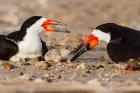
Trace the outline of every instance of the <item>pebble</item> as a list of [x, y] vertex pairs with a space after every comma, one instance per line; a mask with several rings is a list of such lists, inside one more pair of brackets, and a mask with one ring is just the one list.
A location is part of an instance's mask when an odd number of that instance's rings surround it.
[[10, 70], [14, 68], [15, 67], [11, 64], [7, 63], [3, 63], [2, 65], [4, 69], [9, 71]]
[[39, 83], [43, 83], [45, 81], [43, 80], [44, 79], [38, 78], [34, 80], [34, 82]]
[[48, 51], [45, 56], [45, 61], [51, 61], [60, 62], [61, 61], [61, 57], [59, 49], [53, 49], [49, 51]]
[[86, 63], [82, 63], [76, 67], [75, 72], [80, 75], [83, 76], [85, 75], [87, 70], [85, 64]]
[[67, 60], [67, 58], [70, 54], [71, 50], [69, 49], [60, 49], [61, 60]]
[[19, 76], [20, 79], [27, 80], [31, 80], [32, 78], [32, 76], [28, 74], [24, 74], [23, 72], [23, 75]]
[[45, 61], [49, 61], [60, 62], [64, 60], [67, 60], [67, 55], [68, 57], [71, 51], [72, 50], [63, 48], [61, 49], [53, 49], [49, 51], [48, 50], [48, 54], [47, 52], [45, 56]]
[[41, 62], [37, 62], [33, 65], [37, 68], [43, 70], [47, 70], [48, 68], [48, 64], [46, 62], [42, 61]]
[[52, 76], [54, 75], [51, 73], [49, 74], [45, 74], [43, 78], [42, 79], [48, 82], [52, 82], [53, 78]]

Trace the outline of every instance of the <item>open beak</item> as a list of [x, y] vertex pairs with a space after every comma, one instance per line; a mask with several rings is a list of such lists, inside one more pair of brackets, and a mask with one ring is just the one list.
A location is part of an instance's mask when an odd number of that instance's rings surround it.
[[69, 31], [65, 28], [60, 28], [56, 27], [58, 25], [63, 26], [68, 26], [62, 22], [57, 21], [53, 20], [46, 20], [41, 26], [43, 27], [45, 31], [50, 32], [61, 32], [70, 33], [70, 31]]
[[96, 37], [92, 34], [88, 36], [79, 46], [75, 49], [73, 53], [74, 55], [71, 59], [71, 61], [73, 61], [81, 55], [87, 51], [93, 48], [100, 43], [99, 42], [99, 41], [97, 37]]

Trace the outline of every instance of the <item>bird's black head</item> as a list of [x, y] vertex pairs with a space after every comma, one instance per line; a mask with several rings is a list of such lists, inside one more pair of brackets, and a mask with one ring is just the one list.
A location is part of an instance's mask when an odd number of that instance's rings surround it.
[[106, 24], [102, 24], [96, 27], [90, 35], [76, 48], [74, 52], [74, 56], [72, 57], [71, 61], [75, 60], [75, 59], [87, 51], [93, 48], [99, 44], [100, 42], [98, 41], [104, 41], [108, 43], [109, 43], [111, 39], [111, 35], [113, 34], [111, 34], [118, 26], [118, 25], [114, 23], [104, 23]]
[[22, 31], [26, 31], [26, 29], [30, 27], [37, 21], [42, 18], [44, 17], [41, 16], [33, 16], [29, 18], [22, 24], [24, 25], [22, 25], [20, 30]]
[[102, 24], [96, 27], [95, 29], [99, 30], [103, 32], [108, 33], [113, 31], [117, 29], [119, 25], [118, 25], [114, 23], [104, 23], [106, 24]]
[[31, 17], [25, 21], [21, 27], [20, 31], [26, 32], [28, 28], [28, 31], [32, 32], [31, 31], [35, 33], [39, 33], [44, 30], [44, 31], [51, 32], [55, 31], [56, 32], [66, 32], [66, 33], [70, 32], [66, 29], [60, 28], [58, 28], [54, 25], [60, 25], [65, 26], [67, 25], [63, 23], [58, 21], [47, 19], [41, 16], [33, 16]]

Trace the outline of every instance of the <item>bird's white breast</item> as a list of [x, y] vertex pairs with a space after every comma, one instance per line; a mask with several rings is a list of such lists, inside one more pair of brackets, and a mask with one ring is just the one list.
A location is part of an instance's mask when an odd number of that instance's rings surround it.
[[18, 44], [18, 46], [19, 50], [17, 54], [10, 59], [12, 61], [19, 61], [19, 59], [26, 58], [36, 58], [42, 55], [41, 51], [42, 49], [42, 45], [41, 40], [38, 33], [34, 33], [33, 31], [27, 31], [27, 32], [24, 38], [23, 37], [23, 41], [20, 41]]

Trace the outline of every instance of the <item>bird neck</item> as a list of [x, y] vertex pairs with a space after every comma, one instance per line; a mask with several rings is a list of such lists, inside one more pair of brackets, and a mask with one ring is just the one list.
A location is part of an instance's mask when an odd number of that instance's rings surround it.
[[32, 44], [33, 43], [40, 42], [40, 37], [38, 32], [33, 30], [28, 29], [26, 32], [26, 34], [23, 39], [24, 42], [27, 42]]
[[110, 32], [106, 33], [100, 30], [96, 29], [91, 33], [95, 36], [98, 37], [99, 40], [101, 41], [105, 41], [106, 43], [110, 43], [109, 42], [111, 38], [111, 34], [109, 33]]

